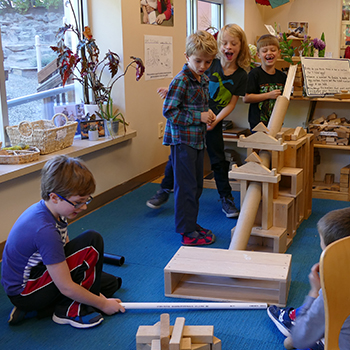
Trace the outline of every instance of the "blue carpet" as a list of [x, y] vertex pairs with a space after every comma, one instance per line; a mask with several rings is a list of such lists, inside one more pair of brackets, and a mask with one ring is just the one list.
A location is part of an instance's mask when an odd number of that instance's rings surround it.
[[[91, 349], [136, 350], [135, 336], [139, 325], [152, 325], [159, 321], [161, 312], [170, 312], [170, 323], [174, 324], [176, 317], [182, 316], [186, 318], [186, 325], [214, 325], [214, 333], [222, 342], [224, 350], [242, 349], [247, 350], [259, 350], [284, 349], [283, 342], [284, 338], [268, 318], [265, 310], [210, 310], [206, 311], [168, 310], [130, 310], [125, 313], [106, 317], [101, 326], [87, 330], [80, 330], [67, 326], [59, 326], [48, 318], [39, 320], [35, 319], [29, 320], [18, 326], [10, 326], [6, 324], [12, 305], [0, 286], [0, 347], [6, 349], [34, 349], [38, 350], [49, 349]], [[103, 235], [105, 242], [105, 252], [125, 256], [125, 264], [121, 266], [105, 265], [104, 271], [123, 277], [123, 286], [115, 295], [124, 301], [141, 302], [188, 301], [184, 299], [168, 298], [164, 296], [164, 284], [163, 269], [181, 245], [181, 236], [174, 231], [174, 208], [172, 195], [167, 203], [159, 209], [153, 210], [146, 207], [145, 201], [151, 197], [160, 186], [156, 184], [147, 184], [112, 202], [69, 226], [70, 238], [74, 237], [87, 229], [95, 229]], [[308, 274], [311, 266], [318, 261], [321, 250], [316, 225], [317, 221], [328, 211], [349, 206], [347, 202], [314, 199], [312, 213], [309, 219], [301, 224], [292, 245], [287, 252], [293, 255], [292, 262], [292, 280], [288, 302], [289, 306], [300, 306], [309, 289]], [[222, 212], [216, 190], [205, 189], [201, 198], [199, 220], [199, 224], [212, 230], [218, 239], [210, 247], [227, 249], [230, 242], [230, 231], [236, 224], [236, 219], [227, 219]], [[239, 193], [234, 193], [236, 203], [239, 203]]]

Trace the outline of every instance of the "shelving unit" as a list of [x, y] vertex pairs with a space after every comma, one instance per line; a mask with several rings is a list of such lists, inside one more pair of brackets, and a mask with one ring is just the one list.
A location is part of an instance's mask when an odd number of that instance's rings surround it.
[[[330, 199], [345, 201], [350, 201], [350, 192], [343, 192], [327, 189], [325, 187], [323, 181], [314, 181], [313, 188], [313, 198]], [[306, 126], [308, 126], [309, 122], [313, 119], [318, 103], [328, 103], [337, 104], [342, 107], [341, 109], [345, 106], [344, 103], [350, 103], [350, 99], [337, 99], [329, 97], [321, 98], [314, 98], [303, 97], [299, 98], [295, 98], [295, 100], [309, 100], [310, 102], [309, 109], [306, 122]], [[344, 152], [350, 152], [350, 146], [345, 146], [326, 144], [319, 144], [315, 142], [314, 147], [315, 149], [324, 150], [328, 150], [331, 152], [335, 151]], [[341, 166], [345, 166], [350, 163], [350, 159], [349, 159]], [[334, 168], [332, 167], [328, 173], [334, 173]], [[347, 115], [341, 115], [341, 117], [347, 117]], [[334, 156], [338, 156], [341, 155], [337, 152], [338, 153]], [[333, 111], [337, 113], [337, 110]], [[322, 163], [322, 159], [320, 162]]]

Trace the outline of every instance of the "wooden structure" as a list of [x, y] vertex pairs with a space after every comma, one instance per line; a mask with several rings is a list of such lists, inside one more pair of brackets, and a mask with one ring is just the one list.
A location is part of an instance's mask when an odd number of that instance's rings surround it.
[[152, 326], [139, 326], [136, 336], [136, 345], [137, 350], [221, 350], [222, 348], [220, 340], [214, 336], [214, 326], [185, 326], [185, 318], [181, 317], [177, 317], [174, 326], [170, 326], [170, 318], [169, 314], [161, 314], [160, 320], [161, 321]]
[[326, 247], [321, 256], [320, 263], [320, 271], [321, 283], [324, 300], [326, 322], [325, 325], [325, 350], [330, 350], [339, 349], [339, 334], [345, 320], [350, 317], [350, 299], [348, 293], [350, 286], [350, 281], [348, 277], [350, 272], [350, 237], [347, 237], [334, 242]]
[[291, 279], [290, 265], [292, 256], [288, 254], [276, 254], [257, 252], [238, 251], [208, 248], [190, 247], [181, 247], [173, 257], [164, 269], [165, 281], [165, 295], [169, 297], [184, 298], [203, 300], [234, 301], [255, 302], [274, 304], [282, 306], [286, 305]]

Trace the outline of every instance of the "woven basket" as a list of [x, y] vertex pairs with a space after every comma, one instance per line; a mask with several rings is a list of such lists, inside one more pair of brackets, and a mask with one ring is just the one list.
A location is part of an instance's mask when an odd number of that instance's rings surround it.
[[34, 148], [30, 148], [27, 150], [1, 150], [0, 153], [0, 164], [20, 164], [27, 163], [33, 161], [39, 160], [40, 152], [41, 151], [37, 148], [32, 147]]
[[[65, 114], [61, 113], [58, 113], [53, 116], [52, 120], [40, 120], [32, 122], [24, 121], [20, 122], [17, 126], [10, 126], [6, 127], [6, 131], [9, 137], [11, 144], [14, 145], [25, 144], [31, 147], [36, 147], [40, 150], [40, 154], [48, 154], [63, 149], [72, 145], [78, 123], [76, 122], [69, 121]], [[61, 126], [56, 126], [55, 122], [62, 120], [63, 117], [65, 124]]]

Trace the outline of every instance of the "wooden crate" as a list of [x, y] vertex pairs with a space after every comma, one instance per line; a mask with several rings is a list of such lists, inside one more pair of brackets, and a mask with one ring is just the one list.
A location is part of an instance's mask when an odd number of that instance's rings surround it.
[[179, 298], [185, 298], [201, 300], [256, 302], [263, 302], [282, 306], [286, 305], [291, 279], [291, 254], [283, 254], [219, 249], [192, 247], [181, 247], [173, 257], [164, 269], [165, 287], [165, 296]]

